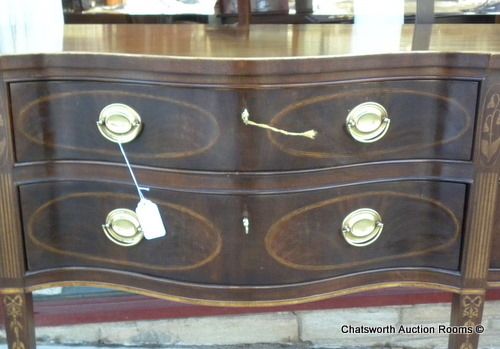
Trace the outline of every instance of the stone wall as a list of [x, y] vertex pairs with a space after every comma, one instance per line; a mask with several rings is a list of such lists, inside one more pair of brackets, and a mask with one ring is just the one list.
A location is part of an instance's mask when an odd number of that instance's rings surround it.
[[[266, 348], [282, 347], [279, 344], [287, 344], [294, 348], [356, 348], [364, 347], [446, 349], [448, 334], [348, 334], [342, 332], [342, 325], [358, 328], [362, 326], [394, 326], [398, 332], [401, 325], [406, 328], [423, 331], [430, 328], [438, 329], [439, 325], [447, 326], [450, 314], [450, 304], [427, 304], [425, 305], [374, 307], [258, 314], [247, 315], [123, 322], [54, 327], [37, 327], [37, 343], [46, 345], [127, 346], [155, 346], [172, 348], [183, 347], [241, 345], [249, 344], [251, 349], [256, 347], [252, 344], [260, 343], [275, 344]], [[480, 342], [480, 349], [500, 349], [500, 301], [493, 301], [486, 304], [483, 323], [485, 329]], [[4, 330], [0, 335], [0, 344], [5, 338]]]

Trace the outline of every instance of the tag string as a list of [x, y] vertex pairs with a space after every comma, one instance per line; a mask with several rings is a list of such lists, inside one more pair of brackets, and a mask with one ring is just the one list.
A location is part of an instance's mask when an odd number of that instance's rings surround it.
[[149, 190], [148, 188], [144, 188], [139, 186], [133, 171], [130, 164], [127, 156], [125, 152], [121, 143], [118, 143], [120, 149], [125, 161], [131, 176], [133, 180], [137, 190], [139, 196], [141, 200], [145, 199], [144, 195], [143, 195], [141, 190]]

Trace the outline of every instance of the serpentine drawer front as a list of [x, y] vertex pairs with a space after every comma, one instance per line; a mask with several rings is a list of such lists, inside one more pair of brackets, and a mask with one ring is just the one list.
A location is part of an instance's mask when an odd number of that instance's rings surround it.
[[[70, 266], [88, 266], [129, 271], [172, 279], [200, 283], [227, 285], [259, 285], [292, 283], [316, 280], [362, 271], [375, 271], [381, 268], [421, 267], [458, 271], [465, 192], [465, 185], [441, 182], [410, 181], [398, 183], [379, 183], [316, 191], [275, 195], [215, 195], [156, 190], [151, 191], [150, 198], [158, 204], [167, 228], [167, 236], [159, 239], [139, 241], [136, 245], [128, 247], [117, 245], [108, 239], [101, 228], [108, 213], [118, 208], [133, 209], [137, 202], [136, 194], [127, 186], [77, 182], [24, 185], [20, 187], [29, 270], [33, 271]], [[245, 230], [244, 218], [248, 223]]]
[[[140, 116], [142, 132], [137, 131], [136, 139], [125, 146], [134, 164], [197, 170], [234, 170], [241, 171], [292, 170], [382, 160], [417, 158], [470, 160], [478, 86], [478, 82], [455, 80], [404, 80], [400, 81], [357, 82], [301, 87], [247, 89], [210, 88], [80, 81], [54, 81], [20, 82], [10, 84], [17, 162], [48, 160], [99, 160], [121, 162], [121, 156], [115, 145], [100, 134], [95, 125], [104, 107], [118, 103], [127, 105]], [[267, 130], [243, 122], [241, 116], [243, 112], [254, 122], [288, 132], [300, 133], [308, 130], [317, 134], [314, 139]]]
[[[389, 287], [428, 288], [454, 294], [450, 324], [459, 328], [480, 325], [487, 288], [500, 287], [500, 175], [500, 25], [397, 25], [399, 44], [382, 53], [385, 45], [363, 45], [367, 54], [360, 54], [358, 25], [273, 25], [228, 27], [173, 25], [66, 26], [49, 53], [40, 52], [40, 43], [28, 50], [24, 45], [0, 46], [0, 306], [5, 305], [8, 348], [35, 348], [30, 293], [41, 288], [70, 285], [106, 287], [189, 303], [224, 306], [264, 306], [289, 305]], [[449, 349], [477, 349], [479, 333], [451, 333]], [[155, 205], [138, 205], [139, 199], [129, 168], [148, 199], [156, 203], [167, 232], [147, 228], [160, 220]], [[144, 220], [141, 209], [152, 207], [152, 220]]]

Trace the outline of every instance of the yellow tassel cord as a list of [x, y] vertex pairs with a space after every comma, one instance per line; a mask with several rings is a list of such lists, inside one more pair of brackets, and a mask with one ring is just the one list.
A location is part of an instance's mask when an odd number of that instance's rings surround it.
[[242, 120], [245, 125], [249, 125], [258, 127], [266, 129], [279, 133], [290, 136], [298, 136], [305, 137], [311, 139], [315, 139], [316, 136], [318, 132], [314, 130], [310, 130], [303, 132], [291, 132], [273, 127], [269, 125], [255, 122], [250, 120], [249, 117], [249, 113], [247, 109], [245, 108], [242, 113], [241, 116]]

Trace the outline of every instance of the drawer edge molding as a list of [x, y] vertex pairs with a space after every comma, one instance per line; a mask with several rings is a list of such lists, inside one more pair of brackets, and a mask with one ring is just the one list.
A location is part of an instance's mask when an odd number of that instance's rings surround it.
[[298, 304], [327, 299], [340, 296], [389, 288], [404, 287], [431, 289], [455, 293], [461, 293], [460, 276], [456, 273], [452, 273], [436, 270], [389, 270], [366, 273], [306, 283], [255, 287], [222, 285], [208, 285], [187, 283], [110, 270], [90, 268], [60, 268], [27, 273], [26, 278], [26, 284], [25, 289], [30, 292], [46, 288], [61, 286], [65, 287], [78, 286], [87, 286], [111, 288], [126, 292], [184, 303], [212, 306], [241, 307], [265, 307]]
[[[163, 74], [169, 73], [177, 77], [178, 81], [184, 81], [188, 78], [197, 75], [219, 77], [223, 76], [238, 77], [267, 76], [274, 75], [276, 80], [282, 80], [282, 75], [293, 71], [297, 74], [313, 74], [338, 73], [355, 70], [364, 73], [369, 70], [380, 69], [398, 69], [404, 67], [419, 68], [438, 67], [472, 69], [483, 69], [487, 68], [492, 55], [488, 53], [434, 52], [422, 52], [417, 55], [413, 52], [399, 53], [384, 53], [375, 55], [338, 57], [294, 57], [279, 59], [240, 58], [214, 59], [206, 58], [202, 59], [196, 58], [196, 64], [192, 65], [193, 59], [166, 57], [150, 55], [111, 54], [75, 52], [60, 54], [41, 54], [5, 55], [0, 57], [4, 70], [8, 72], [35, 69], [44, 69], [46, 74], [62, 69], [67, 70], [85, 70], [81, 75], [88, 76], [90, 71], [94, 72], [101, 70], [114, 75], [123, 74], [129, 77], [131, 71], [147, 73], [156, 73], [155, 77], [158, 78], [158, 72]], [[94, 64], [89, 69], [89, 60]], [[335, 64], [330, 63], [335, 60]]]
[[[258, 194], [298, 192], [374, 182], [406, 180], [441, 180], [464, 183], [472, 183], [474, 169], [472, 163], [463, 161], [413, 160], [411, 161], [396, 161], [368, 163], [330, 168], [299, 171], [259, 172], [218, 172], [175, 170], [162, 169], [140, 166], [134, 166], [134, 171], [147, 187], [189, 192], [223, 194], [234, 193], [254, 193]], [[13, 181], [18, 185], [24, 185], [43, 182], [66, 181], [110, 182], [131, 185], [130, 176], [124, 164], [96, 162], [84, 162], [59, 161], [55, 162], [39, 162], [14, 166]]]

